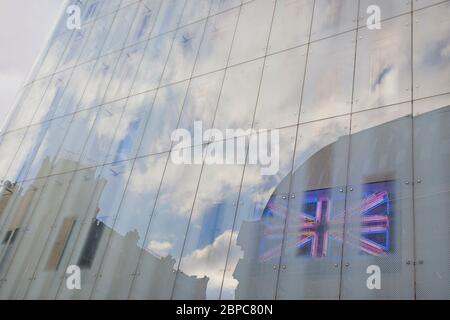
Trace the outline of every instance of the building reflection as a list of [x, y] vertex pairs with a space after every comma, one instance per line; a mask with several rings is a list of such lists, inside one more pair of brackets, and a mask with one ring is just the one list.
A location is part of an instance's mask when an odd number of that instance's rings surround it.
[[[409, 208], [413, 195], [401, 189], [410, 184], [407, 179], [402, 180], [385, 164], [398, 162], [408, 169], [408, 154], [404, 155], [405, 161], [392, 142], [392, 138], [402, 133], [406, 136], [411, 129], [412, 119], [409, 115], [354, 134], [350, 137], [355, 146], [365, 145], [370, 152], [362, 152], [351, 157], [356, 166], [361, 169], [358, 173], [369, 172], [370, 174], [358, 176], [360, 185], [342, 186], [335, 184], [335, 165], [330, 161], [336, 158], [336, 150], [345, 150], [349, 142], [349, 137], [343, 137], [314, 154], [293, 173], [285, 178], [271, 196], [260, 219], [243, 222], [235, 244], [243, 251], [232, 275], [238, 284], [235, 290], [235, 299], [257, 298], [263, 290], [272, 290], [276, 285], [278, 268], [295, 267], [290, 272], [297, 274], [298, 278], [290, 280], [292, 286], [303, 287], [302, 282], [317, 285], [306, 280], [317, 276], [330, 277], [331, 273], [325, 269], [330, 265], [341, 265], [343, 252], [357, 261], [368, 261], [383, 266], [387, 273], [395, 275], [397, 282], [402, 271], [402, 260], [411, 247], [411, 243], [405, 243], [405, 239], [412, 239], [412, 230], [408, 229], [410, 214]], [[440, 140], [441, 133], [436, 124], [449, 114], [450, 106], [414, 118], [417, 132], [416, 137], [423, 141]], [[292, 180], [291, 194], [286, 193], [286, 187]], [[304, 290], [314, 292], [313, 288], [306, 285]], [[435, 163], [436, 167], [442, 168], [442, 163]], [[440, 184], [449, 186], [447, 181]], [[436, 207], [437, 212], [443, 210]]]
[[[234, 292], [235, 299], [246, 299], [257, 296], [269, 287], [277, 285], [276, 269], [294, 260], [302, 261], [303, 275], [308, 276], [322, 274], [324, 262], [342, 263], [342, 252], [349, 252], [354, 259], [370, 258], [372, 262], [389, 267], [392, 273], [401, 272], [400, 264], [403, 256], [405, 234], [405, 203], [412, 203], [412, 198], [402, 191], [400, 186], [404, 184], [389, 167], [380, 165], [396, 161], [402, 163], [389, 138], [411, 129], [412, 117], [403, 117], [354, 134], [350, 137], [343, 137], [317, 152], [280, 183], [269, 199], [261, 217], [243, 222], [236, 239], [236, 244], [243, 253], [233, 269], [232, 276], [237, 282]], [[176, 283], [178, 289], [193, 299], [206, 299], [209, 280], [207, 276], [189, 275], [177, 270], [177, 260], [170, 255], [158, 256], [142, 245], [141, 236], [137, 230], [114, 230], [114, 225], [103, 222], [100, 201], [108, 181], [97, 172], [97, 168], [84, 169], [87, 184], [78, 189], [74, 203], [90, 198], [96, 209], [94, 217], [89, 223], [87, 235], [81, 244], [77, 264], [83, 271], [93, 268], [95, 259], [102, 256], [104, 252], [99, 252], [100, 244], [107, 230], [111, 231], [119, 248], [116, 263], [120, 265], [138, 264], [129, 257], [139, 257], [141, 264], [149, 268], [139, 272], [151, 272], [155, 288], [163, 288], [169, 283]], [[29, 183], [17, 184], [3, 181], [0, 202], [0, 214], [3, 230], [0, 245], [0, 275], [4, 274], [18, 244], [21, 240], [19, 236], [40, 194], [42, 178]], [[68, 254], [68, 244], [77, 237], [74, 232], [75, 225], [82, 222], [83, 216], [60, 212], [64, 218], [56, 227], [56, 239], [49, 250], [45, 264], [45, 272], [64, 270], [63, 257]], [[344, 151], [350, 140], [359, 148], [352, 158], [358, 167], [367, 168], [374, 167], [374, 170], [358, 170], [363, 176], [356, 179], [361, 185], [352, 184], [356, 192], [345, 191], [346, 186], [335, 185], [335, 165], [332, 160], [337, 148]], [[449, 106], [414, 118], [417, 132], [416, 138], [426, 142], [441, 139], [442, 133], [433, 126], [434, 122], [448, 118]], [[218, 226], [223, 218], [222, 204], [216, 204], [211, 213], [204, 216], [197, 246], [202, 247], [215, 242]], [[46, 158], [39, 172], [49, 172], [51, 168], [73, 168], [79, 164], [72, 161], [60, 159], [53, 162]], [[435, 176], [435, 187], [448, 188], [448, 181], [446, 175]], [[122, 291], [121, 282], [112, 280], [111, 292]], [[433, 208], [436, 213], [446, 209], [445, 204]], [[443, 167], [440, 158], [429, 166]], [[430, 157], [430, 154], [420, 154], [419, 157]], [[364, 148], [372, 151], [368, 157]], [[301, 282], [307, 278], [299, 278], [294, 281]], [[448, 191], [435, 189], [436, 193]], [[112, 277], [123, 277], [120, 273]]]
[[[104, 241], [104, 236], [108, 230], [114, 233], [110, 236], [115, 238], [115, 245], [123, 249], [118, 251], [119, 255], [116, 260], [118, 265], [136, 264], [136, 261], [131, 261], [130, 257], [139, 256], [143, 264], [153, 271], [154, 279], [161, 279], [162, 283], [158, 284], [157, 287], [167, 287], [167, 279], [171, 279], [173, 284], [176, 276], [178, 284], [187, 289], [194, 299], [205, 299], [209, 278], [205, 277], [200, 278], [187, 275], [182, 272], [176, 273], [176, 259], [170, 256], [159, 257], [139, 245], [140, 236], [138, 230], [130, 230], [123, 235], [114, 229], [114, 225], [109, 225], [103, 221], [100, 202], [108, 180], [97, 173], [97, 168], [84, 169], [84, 185], [77, 187], [76, 199], [69, 199], [75, 203], [80, 203], [92, 197], [91, 203], [96, 203], [95, 218], [83, 222], [84, 217], [75, 214], [71, 216], [68, 212], [60, 212], [59, 214], [66, 217], [56, 226], [56, 236], [45, 264], [44, 273], [57, 277], [56, 271], [65, 270], [66, 266], [62, 264], [63, 258], [72, 253], [68, 251], [70, 241], [74, 242], [78, 235], [74, 232], [76, 224], [90, 223], [87, 235], [81, 243], [82, 248], [79, 254], [77, 264], [82, 271], [91, 270], [94, 266], [94, 261], [104, 254], [99, 250], [101, 241]], [[8, 271], [8, 265], [14, 254], [15, 248], [20, 245], [21, 236], [33, 209], [33, 204], [39, 197], [42, 183], [33, 181], [25, 187], [6, 182], [2, 188], [2, 196], [0, 200], [0, 218], [3, 213], [8, 214], [9, 225], [0, 242], [0, 275]], [[78, 164], [67, 160], [59, 160], [52, 162], [46, 157], [39, 172], [49, 172], [50, 168], [57, 167], [62, 170], [74, 167]], [[112, 290], [121, 291], [120, 281], [115, 281], [111, 278]], [[122, 274], [116, 274], [117, 277], [122, 277]]]

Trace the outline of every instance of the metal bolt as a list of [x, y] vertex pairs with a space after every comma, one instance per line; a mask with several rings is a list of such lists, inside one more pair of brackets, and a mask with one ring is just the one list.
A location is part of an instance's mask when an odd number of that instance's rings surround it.
[[422, 181], [419, 177], [419, 179], [417, 179], [417, 183], [420, 183], [418, 184], [422, 183]]
[[286, 270], [288, 268], [286, 267], [288, 266], [284, 265], [282, 266], [283, 270]]
[[351, 264], [347, 262], [345, 265], [347, 267], [351, 266], [349, 265]]
[[406, 263], [407, 265], [411, 265], [411, 261], [409, 260], [407, 260]]
[[408, 185], [411, 183], [408, 181], [406, 181], [405, 184]]
[[273, 270], [277, 270], [277, 266], [275, 264], [273, 267]]
[[351, 187], [350, 190], [351, 192], [354, 191], [354, 188]]
[[333, 265], [335, 266], [333, 267], [338, 268], [339, 265], [337, 263]]

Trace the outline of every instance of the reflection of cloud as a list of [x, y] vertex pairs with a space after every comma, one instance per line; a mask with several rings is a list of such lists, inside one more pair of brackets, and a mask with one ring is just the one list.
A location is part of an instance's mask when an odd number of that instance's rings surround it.
[[[128, 186], [128, 192], [143, 194], [152, 193], [156, 192], [159, 185], [159, 181], [155, 181], [155, 177], [156, 173], [163, 173], [166, 162], [165, 160], [167, 155], [163, 155], [162, 157], [150, 157], [146, 164], [140, 165], [138, 161], [134, 168], [133, 176]], [[141, 200], [145, 201], [144, 199]]]
[[[185, 257], [182, 262], [182, 271], [190, 275], [194, 275], [198, 277], [206, 276], [210, 279], [208, 283], [208, 289], [220, 289], [223, 280], [225, 259], [227, 257], [230, 238], [232, 234], [231, 230], [227, 230], [222, 235], [218, 236], [212, 244], [200, 249]], [[242, 254], [233, 250], [229, 253], [232, 255], [228, 257], [228, 265], [236, 265]], [[223, 286], [226, 289], [235, 288], [237, 284], [237, 280], [233, 279], [225, 279]], [[235, 232], [232, 237], [232, 243], [236, 243], [237, 235]]]
[[392, 65], [388, 65], [384, 67], [383, 67], [376, 78], [374, 83], [373, 84], [373, 88], [374, 88], [382, 84], [382, 83], [393, 68], [393, 66]]
[[195, 208], [191, 218], [194, 220], [201, 218], [211, 205], [220, 202], [226, 202], [228, 203], [237, 197], [237, 192], [239, 188], [240, 179], [243, 170], [243, 166], [236, 166], [225, 165], [223, 166], [207, 166], [206, 170], [203, 174], [202, 180], [196, 200]]
[[441, 50], [441, 57], [445, 58], [449, 58], [450, 56], [450, 44], [449, 44]]
[[450, 11], [450, 1], [445, 3], [419, 11], [415, 19], [420, 23], [420, 28], [414, 28], [414, 56], [415, 68], [414, 77], [417, 88], [415, 91], [416, 97], [423, 97], [448, 92], [449, 85], [450, 63], [450, 25], [448, 21], [448, 15]]
[[149, 250], [156, 253], [161, 256], [166, 256], [168, 255], [170, 250], [173, 248], [173, 244], [167, 241], [161, 242], [153, 240], [149, 242], [148, 248]]

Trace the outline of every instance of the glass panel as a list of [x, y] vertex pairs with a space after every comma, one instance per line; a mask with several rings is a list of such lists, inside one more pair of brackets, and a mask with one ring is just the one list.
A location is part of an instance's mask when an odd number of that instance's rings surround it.
[[94, 109], [86, 111], [75, 114], [59, 151], [53, 164], [52, 174], [57, 174], [74, 170], [78, 167], [82, 152], [96, 117], [98, 109]]
[[70, 255], [74, 247], [77, 243], [77, 236], [84, 223], [85, 216], [92, 197], [97, 194], [104, 186], [103, 180], [99, 179], [94, 168], [78, 171], [74, 175], [69, 188], [65, 196], [57, 218], [51, 230], [47, 244], [37, 267], [34, 279], [31, 283], [26, 296], [27, 299], [55, 299], [59, 286], [66, 286], [64, 277], [68, 266]]
[[443, 4], [425, 9], [414, 13], [414, 50], [413, 54], [414, 58], [414, 98], [417, 99], [450, 92], [450, 55], [449, 51], [450, 41], [450, 19], [448, 19], [450, 12], [450, 1]]
[[425, 7], [429, 6], [442, 2], [442, 0], [417, 0], [413, 2], [414, 10], [420, 9]]
[[141, 142], [147, 120], [153, 104], [155, 95], [155, 91], [153, 91], [148, 93], [135, 96], [129, 98], [126, 107], [119, 124], [107, 156], [106, 163], [111, 163], [130, 159], [135, 157]]
[[47, 242], [50, 231], [53, 225], [71, 178], [71, 174], [56, 176], [49, 178], [36, 206], [29, 214], [30, 222], [26, 224], [25, 232], [21, 238], [10, 265], [8, 272], [5, 276], [7, 280], [1, 288], [0, 298], [5, 299], [23, 299], [30, 283], [34, 278], [34, 273], [44, 248]]
[[283, 50], [308, 43], [310, 34], [312, 16], [314, 4], [314, 0], [279, 0], [277, 3], [271, 33], [269, 45], [269, 53], [277, 52]]
[[78, 66], [74, 69], [71, 77], [58, 106], [55, 112], [54, 117], [59, 117], [65, 115], [70, 114], [77, 111], [77, 107], [87, 87], [88, 81], [92, 70], [94, 69], [95, 61], [92, 61], [85, 64]]
[[147, 155], [169, 151], [171, 146], [171, 137], [172, 133], [177, 127], [180, 115], [185, 99], [188, 86], [188, 81], [187, 81], [159, 89], [156, 95], [156, 97], [144, 135], [143, 142], [139, 151], [139, 155]]
[[414, 167], [416, 178], [415, 192], [414, 197], [415, 201], [416, 259], [416, 294], [418, 299], [450, 299], [450, 255], [448, 246], [450, 242], [450, 173], [449, 169], [450, 157], [450, 97], [447, 95], [439, 97], [414, 102], [415, 117], [414, 122]]
[[224, 68], [226, 65], [230, 52], [233, 38], [239, 13], [239, 8], [237, 8], [209, 18], [205, 28], [205, 32], [199, 52], [195, 68], [194, 75], [202, 74]]
[[243, 5], [241, 11], [231, 54], [230, 59], [230, 64], [233, 65], [263, 56], [266, 52], [275, 3], [275, 0], [267, 0], [263, 1], [253, 1]]
[[[414, 258], [413, 240], [412, 167], [412, 138], [411, 103], [404, 104], [360, 113], [353, 115], [350, 151], [349, 179], [348, 183], [344, 241], [341, 292], [341, 299], [414, 299], [414, 266], [406, 263]], [[372, 266], [378, 267], [380, 272], [381, 289], [370, 289], [368, 282]]]
[[81, 19], [82, 23], [87, 23], [91, 21], [97, 17], [99, 15], [101, 6], [102, 6], [103, 2], [107, 2], [109, 0], [89, 0], [89, 2], [86, 6], [85, 10], [82, 11], [82, 15]]
[[8, 218], [10, 213], [11, 213], [11, 209], [19, 195], [20, 191], [21, 183], [14, 183], [7, 181], [0, 181], [0, 189], [1, 187], [0, 194], [0, 237], [3, 231], [3, 229], [5, 222]]
[[358, 34], [358, 38], [355, 79], [354, 107], [353, 111], [359, 111], [377, 107], [390, 105], [411, 100], [411, 15], [404, 15], [404, 16], [383, 22], [381, 30], [370, 30], [366, 28], [362, 28]]
[[136, 18], [133, 25], [131, 29], [130, 34], [127, 41], [127, 45], [131, 45], [138, 42], [142, 41], [148, 38], [153, 28], [156, 21], [157, 16], [163, 1], [161, 0], [145, 0], [141, 2]]
[[0, 136], [11, 130], [9, 130], [9, 127], [12, 121], [20, 110], [20, 106], [22, 101], [25, 100], [26, 96], [32, 86], [29, 84], [19, 88], [14, 98], [11, 102], [13, 102], [2, 112], [4, 113], [4, 117], [0, 121]]
[[[223, 83], [224, 75], [224, 71], [219, 71], [219, 72], [208, 74], [204, 76], [192, 79], [189, 88], [178, 128], [190, 131], [192, 137], [196, 134], [194, 130], [196, 122], [201, 125], [203, 132], [211, 128], [213, 123], [215, 112], [217, 108], [220, 91]], [[203, 144], [203, 140], [199, 144], [195, 141], [191, 145]]]
[[122, 8], [136, 2], [141, 1], [139, 0], [122, 0], [122, 2], [120, 4], [120, 8]]
[[30, 85], [26, 88], [24, 93], [19, 101], [18, 105], [16, 105], [8, 124], [8, 131], [28, 126], [31, 122], [35, 113], [39, 106], [50, 82], [51, 77], [47, 77], [47, 78], [39, 80]]
[[168, 154], [159, 155], [138, 159], [135, 164], [125, 194], [124, 199], [114, 226], [110, 241], [102, 264], [101, 275], [96, 284], [93, 294], [93, 299], [126, 299], [129, 293], [133, 278], [135, 274], [139, 257], [147, 251], [144, 247], [144, 241], [158, 192], [165, 167], [167, 162]]
[[58, 65], [69, 41], [73, 32], [66, 32], [59, 35], [52, 39], [50, 46], [48, 50], [45, 58], [42, 64], [39, 69], [37, 76], [37, 78], [41, 78], [45, 76], [53, 73]]
[[262, 162], [262, 158], [258, 164], [247, 159], [236, 215], [227, 246], [227, 259], [221, 294], [221, 299], [275, 299], [276, 289], [281, 250], [282, 236], [287, 206], [294, 147], [297, 127], [292, 127], [277, 131], [262, 131], [251, 138], [258, 138], [258, 143], [264, 142], [268, 143], [267, 151], [258, 156], [270, 157], [271, 164], [279, 168], [270, 175], [263, 171], [267, 164]]
[[107, 39], [103, 47], [101, 56], [106, 54], [123, 48], [127, 39], [131, 26], [136, 16], [138, 5], [137, 3], [129, 6], [119, 10], [116, 16]]
[[38, 109], [35, 114], [31, 123], [34, 124], [49, 120], [54, 116], [55, 111], [61, 100], [63, 96], [64, 91], [72, 73], [72, 70], [68, 70], [54, 75], [46, 91]]
[[207, 17], [209, 13], [211, 5], [211, 0], [186, 0], [186, 3], [183, 15], [180, 24], [182, 26], [196, 22]]
[[285, 127], [291, 125], [297, 124], [299, 116], [302, 88], [305, 72], [305, 65], [307, 50], [306, 46], [283, 52], [266, 58], [262, 82], [256, 111], [254, 127], [258, 128], [267, 129]]
[[210, 14], [212, 15], [238, 6], [242, 3], [242, 0], [210, 0], [211, 4], [211, 10]]
[[101, 165], [105, 163], [111, 145], [114, 140], [115, 134], [126, 105], [127, 100], [121, 100], [101, 107], [98, 112], [97, 117], [94, 123], [85, 147], [84, 149], [79, 168], [84, 168]]
[[357, 28], [358, 4], [359, 0], [316, 0], [315, 3], [314, 16], [312, 29], [311, 40], [313, 41], [334, 35]]
[[191, 77], [196, 60], [198, 51], [205, 27], [205, 20], [183, 28], [178, 29], [165, 70], [161, 85], [177, 82], [188, 79]]
[[[4, 286], [14, 286], [14, 280], [10, 284], [6, 279], [6, 275], [11, 267], [11, 262], [14, 258], [15, 252], [22, 239], [27, 231], [27, 226], [29, 223], [30, 217], [39, 200], [41, 194], [46, 182], [46, 178], [34, 181], [30, 181], [22, 184], [20, 188], [17, 191], [17, 196], [12, 204], [9, 208], [10, 212], [5, 213], [6, 219], [2, 229], [0, 245], [0, 279], [6, 280], [3, 282], [0, 294], [1, 299], [6, 299], [10, 292], [3, 291]], [[19, 267], [20, 266], [14, 266], [12, 270]], [[6, 295], [2, 297], [3, 293]]]
[[241, 129], [246, 130], [252, 127], [253, 118], [256, 105], [264, 59], [260, 59], [247, 63], [243, 64], [227, 69], [224, 83], [214, 124], [215, 128], [220, 129], [223, 133], [227, 129]]
[[343, 227], [343, 223], [345, 211], [345, 195], [344, 188], [347, 178], [348, 138], [350, 123], [350, 116], [345, 116], [337, 118], [301, 125], [298, 132], [297, 143], [289, 206], [284, 205], [279, 210], [287, 210], [288, 214], [286, 225], [279, 225], [283, 219], [279, 218], [273, 222], [277, 228], [273, 227], [279, 234], [284, 231], [280, 277], [278, 288], [277, 299], [339, 299]]
[[[111, 14], [96, 21], [88, 38], [84, 47], [81, 55], [79, 59], [79, 63], [81, 63], [95, 59], [99, 56], [101, 50], [105, 42], [114, 19], [116, 14]], [[109, 0], [105, 1], [109, 3]]]
[[[228, 247], [231, 239], [233, 225], [244, 165], [206, 165], [203, 171], [188, 229], [173, 293], [173, 299], [219, 299], [226, 261]], [[223, 146], [224, 142], [218, 142], [217, 147]]]
[[59, 64], [57, 70], [64, 70], [68, 68], [72, 67], [76, 64], [78, 60], [91, 31], [93, 23], [89, 23], [81, 26], [81, 29], [74, 31], [70, 40], [67, 46]]
[[132, 94], [139, 93], [156, 88], [159, 86], [164, 68], [170, 52], [175, 33], [169, 33], [150, 40], [148, 44], [140, 67], [132, 90]]
[[40, 145], [29, 171], [27, 175], [27, 180], [44, 177], [49, 175], [56, 161], [56, 157], [63, 142], [73, 117], [74, 116], [68, 116], [51, 121], [48, 129]]
[[110, 13], [114, 11], [118, 10], [119, 7], [122, 1], [123, 0], [104, 0], [104, 3], [101, 9], [101, 13], [102, 15]]
[[142, 43], [137, 45], [123, 50], [120, 58], [116, 67], [111, 81], [108, 87], [105, 97], [104, 102], [108, 102], [124, 98], [129, 96], [131, 88], [141, 61], [147, 43]]
[[23, 181], [27, 176], [29, 169], [41, 144], [49, 126], [49, 122], [30, 127], [29, 127], [21, 144], [19, 149], [15, 155], [14, 161], [12, 162], [7, 174], [6, 179], [13, 182]]
[[120, 55], [120, 53], [116, 53], [100, 58], [96, 63], [91, 76], [86, 78], [82, 79], [82, 83], [87, 83], [86, 89], [79, 103], [78, 111], [79, 110], [100, 105], [103, 101], [104, 96], [109, 84], [117, 62]]
[[182, 249], [197, 188], [201, 170], [201, 165], [178, 165], [169, 160], [165, 173], [144, 243], [144, 249], [139, 260], [137, 275], [133, 282], [130, 299], [167, 299], [171, 297]]
[[125, 189], [131, 170], [131, 162], [123, 162], [121, 163], [109, 165], [102, 168], [97, 168], [96, 180], [99, 181], [97, 185], [84, 222], [76, 241], [77, 245], [71, 255], [68, 265], [77, 265], [81, 270], [81, 290], [71, 290], [66, 287], [64, 280], [59, 289], [57, 299], [86, 299], [90, 298], [95, 280], [100, 276], [99, 273], [100, 264], [104, 256], [106, 247], [112, 232], [112, 228], [117, 217], [118, 210], [122, 201]]
[[157, 20], [151, 34], [152, 38], [166, 32], [175, 30], [178, 25], [184, 9], [186, 0], [164, 0], [159, 11]]
[[301, 122], [307, 122], [350, 113], [353, 82], [353, 74], [355, 54], [355, 42], [356, 30], [339, 36], [311, 44], [309, 52], [307, 69], [301, 113]]
[[10, 132], [0, 137], [0, 180], [2, 181], [7, 173], [12, 161], [15, 157], [17, 152], [24, 137], [27, 129], [22, 129], [16, 131]]

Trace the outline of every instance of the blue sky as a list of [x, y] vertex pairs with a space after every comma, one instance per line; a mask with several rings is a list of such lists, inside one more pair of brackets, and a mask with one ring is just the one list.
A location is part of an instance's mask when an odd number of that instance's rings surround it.
[[28, 74], [46, 42], [49, 35], [53, 28], [65, 2], [64, 0], [0, 0], [0, 42], [1, 46], [0, 53], [0, 130], [3, 129], [3, 124], [8, 112], [13, 104], [20, 88], [26, 80]]

